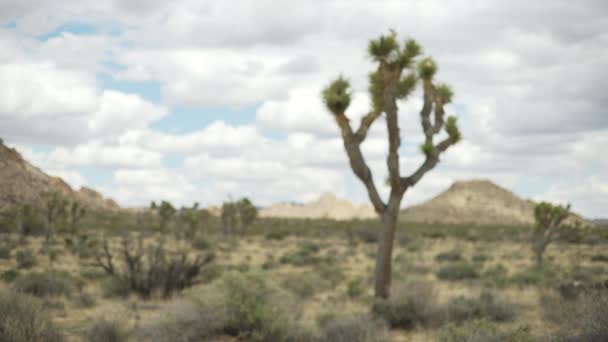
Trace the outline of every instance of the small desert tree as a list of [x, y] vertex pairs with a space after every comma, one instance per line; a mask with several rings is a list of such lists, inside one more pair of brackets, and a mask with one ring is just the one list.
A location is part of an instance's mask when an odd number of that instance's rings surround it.
[[223, 203], [221, 216], [223, 231], [227, 234], [238, 232], [242, 232], [246, 228], [250, 226], [257, 217], [258, 213], [257, 209], [248, 198], [244, 198], [236, 202], [231, 201]]
[[210, 214], [208, 210], [204, 209], [199, 209], [199, 203], [194, 203], [193, 207], [182, 207], [180, 210], [180, 219], [185, 223], [184, 237], [188, 239], [193, 239], [196, 235], [202, 224], [203, 223], [210, 218]]
[[[445, 118], [444, 105], [451, 103], [453, 92], [447, 85], [435, 83], [434, 78], [437, 71], [437, 65], [430, 57], [418, 59], [421, 54], [421, 47], [413, 40], [406, 40], [402, 46], [398, 43], [396, 33], [388, 34], [370, 42], [368, 51], [377, 66], [376, 70], [369, 74], [369, 90], [372, 102], [372, 108], [361, 120], [359, 128], [354, 132], [345, 113], [351, 102], [351, 94], [349, 82], [341, 76], [329, 84], [322, 92], [324, 103], [333, 116], [341, 131], [344, 145], [352, 170], [365, 186], [373, 206], [383, 223], [383, 227], [378, 243], [375, 277], [375, 296], [385, 298], [389, 297], [391, 280], [391, 265], [394, 235], [402, 198], [407, 190], [417, 184], [419, 180], [439, 162], [440, 155], [460, 140], [461, 136], [454, 117]], [[425, 156], [424, 162], [411, 174], [405, 177], [400, 174], [399, 150], [401, 143], [397, 101], [406, 99], [421, 82], [424, 102], [420, 114], [421, 123], [425, 139], [420, 148]], [[361, 152], [361, 147], [372, 124], [383, 115], [387, 125], [389, 143], [387, 160], [390, 194], [386, 204], [378, 193], [372, 174]], [[433, 140], [444, 129], [448, 135], [438, 143]]]
[[537, 265], [541, 266], [543, 262], [543, 257], [546, 250], [550, 243], [563, 238], [572, 231], [572, 228], [562, 223], [570, 216], [570, 204], [565, 207], [559, 205], [555, 205], [545, 202], [541, 202], [535, 206], [534, 212], [536, 224], [531, 237], [532, 248]]
[[151, 202], [150, 209], [154, 212], [156, 212], [159, 218], [159, 228], [162, 232], [166, 229], [167, 225], [175, 215], [177, 211], [171, 203], [163, 200], [158, 206], [155, 202]]
[[69, 202], [67, 198], [61, 193], [57, 191], [46, 194], [46, 204], [45, 208], [46, 224], [46, 230], [45, 247], [47, 248], [51, 241], [54, 237], [55, 229], [56, 224], [59, 219], [63, 218], [67, 215], [69, 206]]

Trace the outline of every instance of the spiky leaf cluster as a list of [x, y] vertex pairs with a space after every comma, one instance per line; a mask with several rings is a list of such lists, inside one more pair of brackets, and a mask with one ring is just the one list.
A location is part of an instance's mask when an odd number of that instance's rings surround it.
[[461, 134], [457, 124], [457, 118], [453, 116], [449, 116], [446, 123], [445, 128], [446, 131], [448, 135], [453, 142], [459, 142], [461, 138]]
[[570, 207], [568, 206], [564, 207], [560, 205], [554, 205], [550, 203], [546, 202], [540, 202], [535, 208], [534, 212], [536, 221], [539, 225], [548, 227], [553, 226], [559, 226], [563, 220], [565, 220], [570, 214]]
[[387, 36], [381, 35], [378, 39], [370, 41], [368, 48], [369, 54], [377, 61], [381, 61], [386, 59], [394, 51], [399, 51], [399, 46], [396, 40], [396, 36], [393, 34]]
[[372, 103], [372, 107], [374, 111], [379, 112], [383, 110], [384, 103], [383, 96], [383, 86], [382, 81], [378, 73], [379, 72], [373, 72], [369, 74], [369, 84], [368, 88], [370, 95]]
[[404, 47], [400, 55], [400, 63], [402, 68], [410, 68], [412, 63], [413, 59], [422, 53], [422, 49], [420, 45], [416, 41], [412, 39], [408, 39], [405, 43]]
[[335, 80], [327, 87], [323, 90], [322, 94], [323, 100], [326, 106], [334, 115], [343, 114], [346, 110], [350, 104], [351, 100], [351, 94], [349, 90], [350, 85], [348, 81], [341, 76]]
[[435, 154], [435, 146], [430, 142], [426, 142], [422, 144], [421, 143], [420, 149], [422, 153], [426, 156], [430, 156], [434, 154]]
[[431, 80], [437, 71], [438, 67], [437, 65], [432, 58], [428, 57], [423, 59], [418, 63], [418, 72], [421, 78], [425, 80]]
[[405, 98], [411, 94], [415, 88], [415, 87], [417, 83], [417, 76], [413, 73], [411, 73], [407, 76], [402, 78], [399, 83], [398, 88], [398, 98], [402, 99]]
[[448, 86], [448, 85], [443, 83], [436, 86], [435, 93], [439, 100], [444, 104], [450, 103], [452, 99], [453, 95], [453, 92], [450, 86]]

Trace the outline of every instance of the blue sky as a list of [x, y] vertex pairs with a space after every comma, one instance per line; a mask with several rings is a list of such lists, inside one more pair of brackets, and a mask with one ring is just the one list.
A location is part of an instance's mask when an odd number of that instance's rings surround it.
[[[0, 136], [48, 173], [63, 177], [74, 187], [85, 185], [95, 188], [126, 206], [142, 206], [153, 200], [167, 199], [179, 204], [217, 204], [229, 197], [248, 196], [261, 205], [282, 201], [307, 201], [329, 191], [363, 204], [367, 202], [366, 192], [349, 170], [337, 127], [321, 103], [319, 92], [336, 75], [343, 74], [353, 83], [354, 99], [348, 113], [354, 126], [370, 106], [366, 90], [367, 74], [374, 66], [364, 50], [368, 41], [391, 28], [404, 37], [414, 37], [439, 64], [438, 80], [452, 85], [456, 95], [447, 112], [457, 116], [465, 139], [441, 158], [441, 164], [407, 195], [404, 205], [419, 203], [445, 190], [453, 181], [476, 178], [489, 179], [527, 198], [573, 204], [574, 209], [590, 217], [608, 216], [608, 161], [597, 158], [608, 143], [608, 119], [605, 115], [608, 41], [608, 25], [602, 15], [607, 8], [603, 1], [484, 2], [473, 5], [459, 1], [352, 2], [346, 7], [339, 1], [277, 3], [264, 0], [252, 6], [246, 1], [193, 3], [189, 1], [132, 3], [65, 0], [40, 4], [0, 4], [0, 92]], [[422, 160], [418, 147], [422, 140], [418, 117], [420, 92], [399, 104], [402, 137], [401, 162], [403, 173], [412, 172]], [[386, 195], [385, 180], [386, 135], [383, 119], [375, 123], [363, 148], [382, 194]], [[336, 18], [359, 18], [356, 23]]]

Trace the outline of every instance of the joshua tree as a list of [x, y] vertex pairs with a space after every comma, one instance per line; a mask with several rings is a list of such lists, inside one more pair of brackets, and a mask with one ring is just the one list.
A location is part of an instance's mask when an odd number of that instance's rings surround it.
[[251, 225], [256, 218], [258, 213], [257, 209], [248, 198], [244, 198], [239, 201], [233, 202], [225, 202], [222, 206], [222, 212], [221, 216], [223, 229], [225, 233], [233, 233], [236, 231], [240, 232]]
[[153, 211], [157, 212], [160, 219], [159, 222], [159, 227], [161, 231], [164, 231], [167, 225], [176, 213], [177, 211], [170, 202], [163, 200], [158, 206], [155, 202], [151, 202], [150, 209]]
[[70, 210], [70, 225], [72, 229], [75, 229], [78, 224], [83, 217], [85, 216], [86, 212], [87, 212], [85, 207], [81, 206], [78, 202], [75, 201], [71, 203]]
[[572, 231], [571, 227], [563, 224], [564, 220], [568, 218], [570, 214], [570, 204], [565, 207], [558, 205], [553, 205], [546, 202], [542, 202], [537, 204], [534, 211], [536, 223], [536, 225], [532, 235], [532, 249], [538, 266], [542, 266], [544, 253], [549, 245], [550, 243], [563, 238]]
[[47, 194], [46, 209], [46, 233], [45, 246], [48, 247], [48, 245], [54, 236], [55, 228], [56, 221], [67, 214], [69, 202], [60, 192], [55, 191]]
[[180, 208], [180, 217], [182, 221], [186, 224], [186, 228], [184, 232], [184, 237], [187, 239], [193, 239], [196, 235], [202, 223], [210, 217], [210, 213], [205, 209], [199, 209], [199, 203], [195, 203], [191, 208], [185, 207]]
[[[388, 35], [369, 42], [368, 51], [377, 66], [376, 70], [369, 74], [369, 90], [372, 102], [372, 108], [361, 120], [359, 128], [354, 132], [345, 113], [351, 101], [351, 94], [349, 82], [341, 76], [329, 84], [322, 92], [324, 103], [333, 116], [341, 131], [344, 145], [352, 170], [366, 187], [370, 201], [384, 224], [379, 237], [375, 276], [375, 296], [385, 298], [390, 296], [392, 250], [396, 225], [403, 196], [407, 190], [417, 184], [419, 180], [439, 162], [440, 155], [460, 140], [461, 135], [454, 117], [445, 118], [444, 106], [450, 102], [453, 94], [451, 88], [444, 84], [436, 84], [433, 79], [437, 71], [437, 64], [429, 57], [418, 60], [421, 53], [421, 48], [416, 41], [410, 39], [399, 45], [395, 31]], [[425, 160], [412, 174], [405, 176], [400, 175], [399, 150], [401, 143], [397, 101], [406, 99], [420, 82], [422, 86], [424, 102], [420, 114], [422, 128], [425, 138], [420, 150], [425, 154]], [[372, 124], [383, 115], [387, 124], [389, 146], [387, 160], [390, 194], [387, 203], [380, 197], [370, 170], [361, 152], [361, 147]], [[433, 142], [435, 137], [444, 129], [448, 135], [438, 143]]]

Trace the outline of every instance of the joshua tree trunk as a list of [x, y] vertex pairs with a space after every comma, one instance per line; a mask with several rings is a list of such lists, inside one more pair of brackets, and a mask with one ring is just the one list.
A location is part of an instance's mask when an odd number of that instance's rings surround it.
[[377, 297], [388, 298], [390, 295], [390, 288], [392, 277], [392, 259], [393, 243], [395, 234], [398, 212], [393, 213], [387, 210], [383, 216], [382, 219], [383, 226], [379, 236], [376, 260], [374, 292]]
[[[417, 72], [412, 66], [415, 59], [421, 52], [420, 47], [414, 40], [408, 40], [402, 48], [396, 41], [396, 35], [393, 31], [390, 36], [383, 36], [371, 42], [368, 51], [379, 66], [369, 77], [369, 89], [372, 101], [372, 110], [362, 118], [359, 128], [354, 132], [345, 113], [351, 101], [350, 85], [344, 78], [340, 77], [331, 83], [322, 93], [325, 104], [333, 116], [341, 132], [345, 149], [353, 172], [365, 186], [370, 200], [383, 225], [379, 237], [375, 275], [375, 296], [387, 299], [390, 295], [392, 252], [395, 233], [402, 198], [407, 190], [417, 184], [419, 180], [439, 162], [439, 155], [461, 139], [455, 117], [448, 117], [447, 123], [444, 119], [444, 105], [451, 101], [452, 91], [447, 85], [433, 84], [433, 78], [438, 68], [431, 58], [422, 59], [417, 65]], [[401, 177], [400, 170], [399, 151], [401, 144], [397, 101], [410, 95], [420, 80], [423, 84], [424, 102], [420, 115], [425, 140], [421, 147], [426, 159], [413, 173], [406, 177]], [[388, 179], [390, 194], [388, 204], [383, 201], [375, 185], [372, 173], [365, 160], [360, 147], [374, 121], [384, 115], [386, 120], [389, 144], [387, 157]], [[434, 137], [441, 132], [444, 127], [448, 137], [438, 143], [434, 143]], [[406, 69], [411, 69], [407, 75], [403, 75]]]

